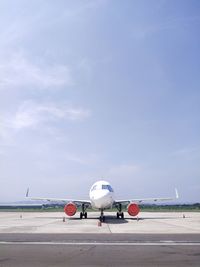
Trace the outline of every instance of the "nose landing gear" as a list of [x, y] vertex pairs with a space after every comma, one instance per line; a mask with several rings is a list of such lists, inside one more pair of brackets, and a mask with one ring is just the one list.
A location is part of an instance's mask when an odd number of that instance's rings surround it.
[[100, 218], [100, 222], [105, 222], [105, 217], [102, 209], [101, 211]]

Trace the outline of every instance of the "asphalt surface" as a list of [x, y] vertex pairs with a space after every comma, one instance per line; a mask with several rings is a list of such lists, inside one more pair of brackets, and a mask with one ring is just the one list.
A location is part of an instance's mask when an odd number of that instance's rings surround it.
[[10, 234], [0, 234], [0, 267], [17, 266], [15, 267], [57, 266], [145, 266], [200, 266], [200, 234], [21, 234], [14, 233]]

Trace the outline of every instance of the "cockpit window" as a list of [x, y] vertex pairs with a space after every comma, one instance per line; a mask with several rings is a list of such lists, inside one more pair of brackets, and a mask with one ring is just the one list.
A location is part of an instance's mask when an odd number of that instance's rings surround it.
[[107, 184], [99, 185], [101, 184], [97, 184], [93, 186], [91, 190], [92, 191], [104, 189], [102, 190], [108, 190], [110, 192], [114, 192], [111, 186]]
[[110, 191], [111, 192], [113, 192], [113, 190], [111, 186], [109, 185], [102, 185], [102, 189], [106, 189]]
[[96, 190], [97, 186], [98, 185], [94, 185], [92, 189], [90, 190], [92, 191]]
[[108, 190], [111, 192], [113, 192], [113, 190], [111, 186], [109, 184], [108, 186]]

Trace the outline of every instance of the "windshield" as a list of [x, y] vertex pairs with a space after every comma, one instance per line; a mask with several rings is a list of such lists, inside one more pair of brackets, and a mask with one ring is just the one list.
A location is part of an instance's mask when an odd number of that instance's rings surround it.
[[97, 189], [97, 185], [94, 185], [92, 189], [90, 190], [92, 191]]
[[102, 190], [108, 190], [110, 192], [114, 192], [111, 186], [106, 184], [100, 185], [101, 184], [97, 185], [94, 185], [91, 190], [92, 191], [104, 189]]
[[111, 192], [113, 192], [113, 190], [111, 186], [109, 185], [102, 185], [102, 189], [106, 189], [110, 191]]

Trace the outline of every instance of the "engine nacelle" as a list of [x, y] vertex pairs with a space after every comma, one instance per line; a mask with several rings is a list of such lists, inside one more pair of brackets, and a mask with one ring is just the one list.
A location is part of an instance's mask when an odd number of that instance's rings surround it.
[[73, 203], [69, 203], [67, 204], [66, 204], [64, 208], [64, 212], [69, 216], [71, 216], [75, 215], [75, 214], [77, 211], [77, 206]]
[[129, 215], [134, 216], [138, 215], [138, 214], [140, 211], [140, 209], [138, 205], [134, 203], [130, 203], [128, 206], [128, 210], [127, 210], [129, 214]]

